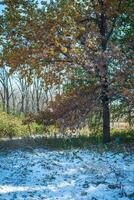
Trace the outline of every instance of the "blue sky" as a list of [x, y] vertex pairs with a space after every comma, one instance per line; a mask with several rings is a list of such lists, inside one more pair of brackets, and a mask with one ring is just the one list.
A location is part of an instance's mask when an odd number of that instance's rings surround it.
[[[2, 13], [3, 8], [4, 10], [4, 5], [0, 5], [0, 16]], [[42, 0], [38, 0], [39, 4]], [[51, 1], [49, 0], [43, 0], [49, 2]]]
[[2, 10], [4, 9], [4, 6], [2, 5], [0, 5], [0, 14], [2, 14]]

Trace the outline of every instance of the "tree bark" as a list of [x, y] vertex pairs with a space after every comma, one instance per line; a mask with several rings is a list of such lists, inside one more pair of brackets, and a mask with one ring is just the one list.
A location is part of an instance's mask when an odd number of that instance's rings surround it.
[[102, 85], [102, 103], [103, 119], [103, 142], [106, 143], [111, 141], [110, 132], [110, 113], [109, 104], [108, 89], [107, 79], [105, 79], [105, 81]]
[[[106, 143], [111, 141], [110, 134], [110, 113], [109, 102], [109, 98], [108, 91], [109, 93], [108, 75], [108, 67], [106, 63], [105, 55], [104, 54], [107, 49], [107, 35], [108, 31], [106, 14], [105, 13], [105, 9], [104, 2], [101, 0], [99, 2], [100, 6], [101, 14], [99, 19], [98, 19], [97, 19], [101, 37], [101, 42], [102, 56], [102, 60], [103, 66], [100, 67], [100, 71], [101, 87], [102, 93], [101, 91], [102, 102], [103, 120], [103, 142]], [[98, 16], [96, 17], [98, 18]]]
[[128, 119], [129, 129], [132, 129], [132, 119], [131, 112], [131, 108], [129, 106], [128, 111]]

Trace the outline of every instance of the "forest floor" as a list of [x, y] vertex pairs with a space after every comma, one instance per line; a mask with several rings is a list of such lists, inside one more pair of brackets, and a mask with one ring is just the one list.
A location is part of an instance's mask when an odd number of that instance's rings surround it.
[[134, 199], [134, 157], [133, 153], [128, 152], [124, 153], [119, 153], [107, 151], [100, 152], [88, 150], [82, 150], [78, 149], [72, 150], [58, 150], [52, 151], [41, 148], [32, 149], [28, 151], [16, 149], [13, 150], [3, 151], [0, 152], [0, 200], [70, 200], [130, 200]]

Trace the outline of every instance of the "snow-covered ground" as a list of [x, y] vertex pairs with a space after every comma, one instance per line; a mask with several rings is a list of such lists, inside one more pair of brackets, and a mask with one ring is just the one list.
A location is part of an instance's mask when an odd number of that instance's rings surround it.
[[88, 150], [55, 151], [50, 151], [42, 149], [36, 149], [31, 152], [17, 150], [10, 152], [6, 153], [0, 152], [0, 200], [70, 200], [123, 200], [134, 199], [134, 156], [129, 154], [114, 154], [109, 152], [100, 154], [96, 152], [92, 152]]

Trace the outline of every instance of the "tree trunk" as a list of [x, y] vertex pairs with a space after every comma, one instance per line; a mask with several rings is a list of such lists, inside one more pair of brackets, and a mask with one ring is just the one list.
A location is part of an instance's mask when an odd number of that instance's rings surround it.
[[[108, 94], [109, 90], [108, 77], [108, 68], [106, 62], [105, 56], [104, 54], [107, 49], [108, 35], [107, 17], [105, 11], [105, 7], [104, 2], [105, 1], [101, 0], [99, 2], [98, 0], [100, 7], [100, 15], [96, 16], [97, 18], [97, 22], [100, 34], [101, 42], [102, 58], [101, 62], [104, 64], [101, 66], [100, 65], [99, 73], [100, 73], [101, 89], [102, 90], [101, 95], [102, 101], [103, 119], [103, 142], [105, 143], [110, 142], [111, 138], [110, 137], [110, 115], [109, 102], [109, 98]], [[111, 32], [111, 30], [109, 31]], [[111, 35], [111, 33], [109, 34]]]
[[38, 89], [40, 88], [36, 88], [36, 108], [37, 114], [40, 110], [39, 101], [40, 100], [39, 97]]
[[128, 119], [129, 129], [132, 129], [132, 119], [131, 112], [131, 108], [128, 108]]
[[103, 142], [106, 143], [111, 141], [110, 132], [110, 114], [109, 103], [109, 99], [108, 92], [109, 88], [108, 87], [107, 75], [105, 72], [105, 75], [102, 80], [102, 103], [103, 119]]
[[[21, 105], [20, 112], [23, 113], [24, 113], [24, 102], [25, 98], [24, 94], [21, 94], [22, 95], [21, 98]], [[21, 92], [23, 93], [23, 91]]]
[[8, 85], [7, 83], [6, 90], [6, 111], [8, 115], [10, 113], [10, 109], [9, 98], [10, 98], [9, 95], [9, 90]]
[[103, 142], [106, 143], [111, 141], [110, 134], [110, 118], [109, 103], [108, 97], [106, 94], [103, 98], [102, 102], [103, 112]]

